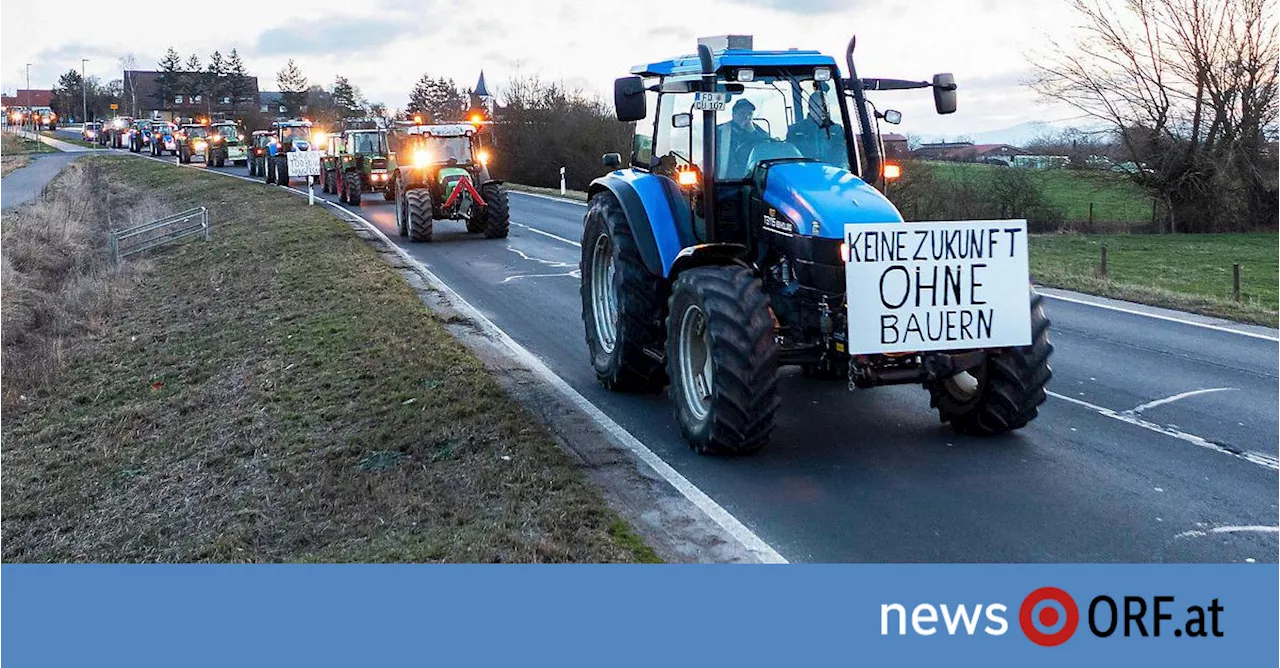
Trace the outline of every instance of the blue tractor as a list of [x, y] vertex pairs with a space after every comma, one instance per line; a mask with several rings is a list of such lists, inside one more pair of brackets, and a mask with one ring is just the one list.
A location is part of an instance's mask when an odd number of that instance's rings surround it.
[[746, 454], [757, 452], [769, 439], [779, 404], [778, 379], [781, 365], [798, 365], [810, 376], [839, 379], [861, 388], [892, 384], [922, 384], [943, 421], [965, 434], [993, 435], [1021, 428], [1036, 417], [1050, 374], [1048, 324], [1038, 295], [1030, 294], [1030, 345], [1007, 348], [852, 354], [847, 346], [848, 324], [844, 237], [846, 223], [903, 223], [903, 217], [881, 192], [883, 159], [878, 119], [897, 122], [898, 112], [878, 112], [865, 97], [869, 90], [931, 89], [940, 115], [956, 111], [956, 84], [949, 73], [928, 81], [858, 78], [853, 62], [854, 40], [849, 42], [843, 79], [834, 59], [811, 50], [758, 51], [747, 35], [699, 39], [697, 54], [641, 65], [614, 83], [618, 120], [637, 124], [628, 167], [617, 153], [603, 156], [609, 173], [591, 183], [581, 248], [581, 293], [586, 338], [595, 372], [602, 385], [615, 391], [656, 392], [667, 386], [685, 439], [697, 453]]

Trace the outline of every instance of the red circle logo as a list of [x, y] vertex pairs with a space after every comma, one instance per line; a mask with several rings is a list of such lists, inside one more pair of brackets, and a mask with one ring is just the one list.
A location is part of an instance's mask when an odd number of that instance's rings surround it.
[[1031, 592], [1022, 602], [1019, 612], [1019, 621], [1024, 634], [1033, 642], [1042, 646], [1057, 646], [1071, 638], [1077, 628], [1079, 620], [1078, 608], [1071, 596], [1064, 591], [1054, 587], [1044, 587]]

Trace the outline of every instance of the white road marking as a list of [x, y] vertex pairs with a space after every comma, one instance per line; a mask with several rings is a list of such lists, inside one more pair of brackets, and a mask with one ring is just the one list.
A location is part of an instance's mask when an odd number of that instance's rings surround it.
[[502, 280], [499, 284], [507, 284], [515, 280], [521, 279], [555, 277], [562, 277], [581, 278], [578, 270], [562, 273], [536, 274], [521, 274], [508, 277]]
[[554, 196], [517, 190], [509, 190], [509, 194], [515, 194], [549, 200], [584, 207], [588, 207], [587, 203], [576, 200]]
[[1238, 388], [1227, 388], [1212, 388], [1196, 390], [1182, 393], [1161, 399], [1142, 404], [1125, 412], [1126, 414], [1137, 415], [1142, 413], [1146, 410], [1171, 403], [1194, 396], [1227, 391], [1238, 391]]
[[516, 254], [526, 261], [534, 262], [540, 264], [546, 265], [555, 268], [576, 268], [579, 263], [569, 263], [558, 261], [547, 260], [531, 256], [512, 246], [508, 246], [507, 250]]
[[[375, 224], [349, 209], [327, 199], [318, 199], [323, 203], [350, 215], [362, 223], [395, 253], [444, 293], [454, 307], [471, 319], [485, 332], [502, 342], [524, 366], [541, 377], [606, 431], [724, 530], [762, 563], [784, 564], [788, 562], [781, 554], [715, 501], [557, 375], [540, 359], [514, 340], [404, 249], [390, 240]], [[246, 176], [211, 170], [205, 170], [216, 174], [259, 183], [263, 182]], [[308, 192], [288, 186], [279, 186], [305, 197]], [[139, 156], [167, 164], [173, 163], [148, 156]]]
[[1098, 303], [1075, 298], [1041, 292], [1040, 294], [1046, 298], [1104, 309], [1189, 325], [1222, 332], [1231, 333], [1264, 340], [1280, 342], [1280, 338], [1253, 332], [1179, 318], [1106, 304]]
[[1162, 434], [1208, 449], [1235, 457], [1272, 470], [1280, 470], [1280, 461], [1268, 454], [1254, 451], [1237, 452], [1198, 436], [1145, 420], [1133, 414], [1114, 411], [1083, 400], [1049, 391], [1045, 391], [1048, 395], [1087, 408], [1107, 417], [1151, 431]]
[[581, 244], [577, 242], [527, 225], [515, 222], [511, 222], [510, 224], [530, 231], [562, 242], [576, 247], [581, 248]]
[[1280, 533], [1280, 527], [1274, 526], [1258, 526], [1225, 526], [1212, 528], [1208, 530], [1191, 530], [1182, 532], [1174, 536], [1175, 539], [1195, 537], [1202, 537], [1211, 534], [1254, 533]]

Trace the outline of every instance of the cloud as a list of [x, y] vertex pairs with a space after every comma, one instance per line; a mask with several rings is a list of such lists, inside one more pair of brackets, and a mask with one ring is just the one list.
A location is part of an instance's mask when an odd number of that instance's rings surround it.
[[376, 18], [347, 17], [320, 21], [301, 21], [288, 25], [268, 29], [258, 36], [254, 52], [263, 55], [278, 55], [293, 56], [316, 54], [336, 54], [351, 55], [379, 50], [399, 37], [412, 34], [418, 36], [431, 32], [429, 28], [409, 22]]
[[822, 14], [851, 9], [849, 0], [737, 0], [739, 4], [762, 7], [795, 14]]

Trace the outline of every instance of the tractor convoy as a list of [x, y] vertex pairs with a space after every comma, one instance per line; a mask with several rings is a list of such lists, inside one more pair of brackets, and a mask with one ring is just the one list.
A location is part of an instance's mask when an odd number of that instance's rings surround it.
[[[956, 111], [957, 86], [949, 73], [925, 81], [858, 77], [851, 39], [842, 64], [814, 50], [756, 50], [749, 35], [699, 39], [695, 53], [638, 65], [613, 86], [617, 119], [635, 127], [629, 151], [603, 155], [604, 174], [590, 184], [580, 246], [580, 296], [588, 357], [599, 383], [613, 391], [649, 393], [667, 390], [684, 438], [698, 454], [755, 454], [770, 441], [780, 403], [780, 368], [795, 365], [807, 376], [859, 388], [911, 384], [923, 386], [940, 418], [959, 432], [986, 437], [1020, 429], [1036, 418], [1050, 377], [1049, 321], [1027, 275], [1025, 221], [908, 222], [882, 192], [894, 166], [886, 166], [879, 122], [899, 123], [900, 112], [878, 109], [867, 94], [879, 91], [930, 90], [939, 115]], [[281, 119], [248, 134], [234, 121], [180, 125], [121, 117], [84, 131], [100, 145], [175, 154], [180, 162], [244, 165], [249, 176], [286, 187], [300, 178], [289, 167], [305, 168], [307, 183], [351, 206], [363, 206], [367, 192], [393, 203], [397, 232], [413, 242], [432, 242], [436, 221], [452, 220], [489, 239], [507, 238], [511, 222], [506, 184], [489, 173], [494, 146], [486, 121], [440, 124], [352, 117], [327, 133], [305, 119]]]

